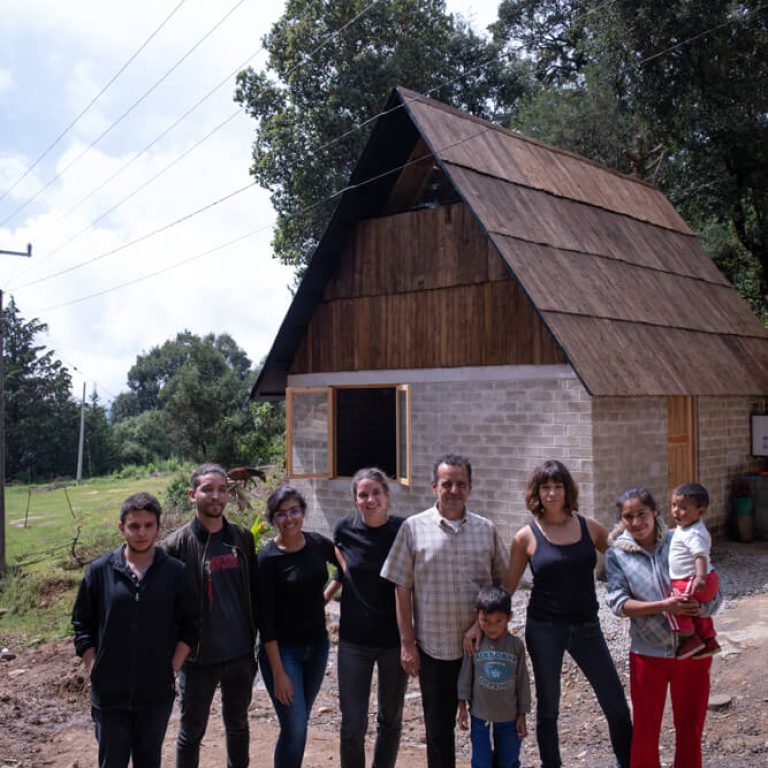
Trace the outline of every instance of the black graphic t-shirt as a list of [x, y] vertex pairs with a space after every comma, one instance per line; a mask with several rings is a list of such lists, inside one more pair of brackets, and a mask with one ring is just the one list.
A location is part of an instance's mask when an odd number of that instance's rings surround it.
[[202, 638], [199, 659], [200, 663], [218, 663], [243, 656], [252, 651], [248, 617], [245, 615], [242, 596], [243, 578], [236, 548], [223, 542], [222, 531], [209, 536], [204, 566], [204, 583], [206, 606], [209, 616], [210, 631]]

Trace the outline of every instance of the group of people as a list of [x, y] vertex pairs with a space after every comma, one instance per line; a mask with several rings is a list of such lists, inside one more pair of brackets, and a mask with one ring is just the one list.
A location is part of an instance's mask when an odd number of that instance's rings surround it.
[[[341, 588], [337, 678], [341, 713], [340, 768], [365, 768], [365, 740], [374, 667], [378, 682], [373, 768], [395, 768], [408, 676], [418, 677], [424, 716], [428, 768], [455, 768], [455, 726], [470, 730], [473, 768], [516, 768], [531, 706], [526, 651], [531, 660], [536, 696], [535, 730], [542, 768], [561, 766], [558, 733], [561, 671], [566, 650], [585, 674], [605, 716], [619, 768], [659, 768], [659, 738], [665, 699], [670, 688], [677, 736], [674, 768], [699, 768], [712, 655], [719, 650], [710, 617], [722, 601], [702, 517], [709, 502], [704, 488], [691, 483], [673, 492], [674, 534], [666, 529], [651, 494], [644, 488], [626, 489], [617, 500], [619, 524], [611, 534], [601, 523], [578, 514], [578, 488], [565, 465], [546, 461], [531, 473], [524, 498], [533, 520], [516, 533], [508, 554], [493, 522], [467, 508], [472, 488], [472, 466], [467, 458], [450, 452], [434, 461], [431, 482], [435, 506], [407, 518], [391, 515], [388, 478], [379, 468], [360, 469], [351, 480], [355, 512], [337, 521], [332, 539], [304, 530], [307, 503], [297, 489], [284, 484], [269, 496], [266, 515], [276, 534], [256, 555], [251, 531], [226, 520], [227, 475], [219, 465], [205, 464], [193, 473], [189, 495], [196, 509], [193, 519], [159, 544], [160, 506], [150, 494], [131, 495], [122, 505], [119, 526], [125, 544], [91, 564], [72, 609], [76, 650], [86, 664], [92, 682], [92, 709], [101, 766], [157, 767], [174, 696], [176, 674], [180, 705], [177, 768], [196, 766], [214, 692], [220, 686], [229, 768], [249, 765], [248, 713], [257, 663], [281, 727], [274, 754], [274, 768], [301, 768], [311, 710], [324, 679], [329, 650], [324, 607]], [[605, 554], [610, 609], [630, 619], [630, 683], [633, 718], [599, 623], [594, 577], [598, 551]], [[509, 632], [512, 598], [527, 567], [533, 576], [523, 641]]]

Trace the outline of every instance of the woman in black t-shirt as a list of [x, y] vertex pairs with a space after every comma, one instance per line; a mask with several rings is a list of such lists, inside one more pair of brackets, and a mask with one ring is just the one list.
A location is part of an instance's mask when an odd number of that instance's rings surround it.
[[327, 564], [337, 565], [333, 543], [319, 534], [302, 531], [307, 504], [301, 494], [293, 487], [284, 485], [272, 493], [267, 502], [267, 514], [270, 524], [277, 528], [277, 535], [258, 553], [259, 573], [258, 577], [260, 636], [259, 664], [264, 681], [280, 723], [280, 733], [275, 749], [274, 768], [300, 768], [303, 760], [309, 715], [325, 674], [329, 647], [325, 616], [326, 595], [324, 589], [328, 579]]
[[400, 663], [400, 641], [396, 618], [394, 584], [378, 575], [403, 519], [389, 515], [389, 489], [386, 474], [375, 467], [358, 470], [352, 481], [352, 491], [357, 513], [338, 520], [334, 530], [337, 557], [343, 570], [343, 590], [341, 598], [340, 637], [338, 652], [338, 683], [342, 718], [340, 740], [340, 768], [365, 768], [364, 741], [368, 723], [367, 717], [374, 664], [378, 671], [377, 731], [372, 768], [394, 768], [400, 741], [403, 706], [407, 677]]

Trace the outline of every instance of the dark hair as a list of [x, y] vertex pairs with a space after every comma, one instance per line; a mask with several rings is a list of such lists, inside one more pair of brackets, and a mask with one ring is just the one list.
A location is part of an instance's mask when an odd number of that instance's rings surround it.
[[472, 478], [472, 469], [470, 461], [464, 455], [453, 453], [446, 453], [435, 460], [432, 470], [432, 482], [437, 482], [437, 475], [440, 465], [444, 464], [453, 467], [466, 468], [468, 482], [471, 486]]
[[161, 506], [156, 497], [149, 493], [145, 492], [141, 492], [131, 495], [124, 500], [120, 509], [120, 522], [124, 523], [127, 516], [130, 512], [141, 511], [145, 510], [154, 513], [159, 525], [161, 513]]
[[298, 504], [301, 508], [303, 513], [306, 513], [306, 501], [300, 492], [295, 487], [285, 484], [280, 486], [268, 497], [267, 504], [267, 517], [270, 524], [273, 523], [274, 518], [280, 507], [285, 501], [295, 499]]
[[690, 499], [699, 507], [708, 508], [709, 504], [709, 494], [705, 487], [697, 483], [690, 482], [679, 485], [673, 490], [672, 495], [682, 496]]
[[535, 467], [528, 480], [524, 496], [527, 509], [537, 516], [542, 516], [543, 510], [539, 495], [539, 489], [542, 484], [551, 481], [563, 484], [565, 493], [564, 509], [569, 515], [578, 510], [578, 488], [569, 471], [561, 462], [554, 460], [548, 460]]
[[630, 487], [621, 492], [616, 499], [616, 505], [618, 517], [621, 517], [624, 503], [635, 498], [643, 505], [651, 509], [652, 511], [657, 512], [658, 510], [655, 500], [650, 491], [643, 487]]
[[478, 611], [486, 614], [498, 612], [507, 614], [511, 614], [511, 595], [505, 590], [496, 586], [489, 586], [481, 589], [476, 598], [474, 607]]
[[352, 479], [351, 486], [353, 498], [356, 500], [357, 485], [364, 480], [371, 480], [381, 485], [386, 495], [389, 496], [389, 479], [384, 471], [376, 467], [361, 468], [356, 472]]
[[191, 476], [191, 489], [194, 490], [200, 485], [201, 477], [208, 474], [217, 474], [222, 476], [225, 480], [228, 479], [227, 472], [221, 465], [214, 463], [204, 463], [194, 470]]

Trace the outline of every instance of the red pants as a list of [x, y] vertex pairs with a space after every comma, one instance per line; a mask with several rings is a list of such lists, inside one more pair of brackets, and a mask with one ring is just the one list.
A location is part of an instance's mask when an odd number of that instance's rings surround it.
[[711, 657], [700, 659], [691, 658], [679, 661], [675, 658], [662, 658], [630, 653], [630, 682], [633, 711], [633, 730], [631, 756], [631, 768], [660, 768], [659, 741], [667, 689], [670, 688], [676, 740], [675, 749], [674, 768], [702, 768], [701, 742], [709, 698]]
[[[713, 621], [710, 617], [695, 617], [679, 615], [671, 617], [671, 623], [674, 628], [686, 635], [694, 633], [703, 639], [714, 638], [716, 634]], [[686, 594], [690, 594], [700, 602], [707, 602], [715, 598], [719, 590], [719, 578], [715, 570], [707, 574], [705, 587], [700, 592], [691, 592], [692, 578], [671, 580], [671, 585], [673, 589]]]

